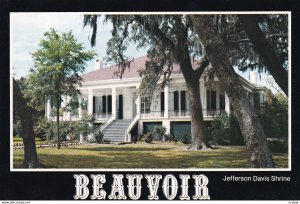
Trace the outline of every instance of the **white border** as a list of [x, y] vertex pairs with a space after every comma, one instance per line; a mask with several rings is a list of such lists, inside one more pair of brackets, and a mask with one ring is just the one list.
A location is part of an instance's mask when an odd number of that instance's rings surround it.
[[218, 14], [284, 14], [288, 15], [288, 63], [289, 67], [288, 74], [288, 94], [289, 92], [288, 101], [288, 118], [289, 122], [288, 127], [288, 138], [289, 142], [288, 146], [288, 168], [266, 168], [262, 169], [258, 168], [225, 168], [221, 169], [217, 168], [209, 168], [173, 169], [108, 169], [101, 169], [97, 168], [93, 169], [82, 168], [66, 169], [52, 169], [48, 168], [42, 169], [14, 169], [13, 166], [13, 79], [13, 68], [12, 64], [13, 60], [13, 53], [11, 48], [13, 44], [12, 38], [11, 27], [11, 14], [18, 13], [25, 13], [30, 14], [34, 12], [11, 12], [10, 15], [10, 171], [13, 172], [75, 172], [73, 171], [82, 172], [82, 171], [91, 172], [99, 171], [106, 172], [130, 172], [137, 171], [135, 172], [148, 171], [154, 172], [165, 171], [173, 172], [176, 171], [186, 172], [205, 171], [230, 171], [228, 172], [237, 171], [291, 171], [291, 156], [292, 150], [291, 123], [291, 97], [292, 99], [291, 82], [292, 78], [291, 77], [292, 68], [291, 57], [291, 17], [292, 11], [259, 11], [233, 12], [229, 12], [146, 12], [148, 13], [142, 12], [66, 12], [62, 13], [56, 12], [43, 12], [40, 14], [52, 14], [69, 15], [92, 14], [107, 14], [124, 15], [141, 14], [139, 15], [149, 14], [153, 15], [158, 14], [184, 14], [188, 15], [197, 14], [207, 15]]

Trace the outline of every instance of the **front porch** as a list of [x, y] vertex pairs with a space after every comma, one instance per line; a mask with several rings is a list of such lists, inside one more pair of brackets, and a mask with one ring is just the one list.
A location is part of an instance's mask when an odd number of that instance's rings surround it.
[[[166, 120], [173, 120], [190, 119], [191, 115], [189, 104], [189, 98], [185, 84], [177, 84], [176, 86], [166, 87], [163, 90], [155, 92], [152, 97], [142, 97], [137, 94], [138, 85], [133, 86], [111, 87], [106, 87], [84, 88], [81, 90], [82, 94], [78, 99], [78, 104], [80, 104], [76, 110], [65, 110], [60, 116], [60, 120], [65, 121], [74, 121], [81, 120], [84, 114], [93, 115], [96, 123], [102, 123], [110, 119], [134, 119], [137, 115], [139, 119]], [[217, 83], [213, 88], [209, 89], [200, 82], [200, 92], [202, 108], [202, 113], [205, 121], [213, 120], [213, 118], [224, 113], [230, 113], [230, 103], [226, 94], [220, 86]], [[49, 99], [46, 108], [46, 117], [50, 120], [56, 120], [56, 116], [51, 114], [51, 107]], [[71, 102], [71, 98], [69, 97], [63, 97], [62, 107]]]

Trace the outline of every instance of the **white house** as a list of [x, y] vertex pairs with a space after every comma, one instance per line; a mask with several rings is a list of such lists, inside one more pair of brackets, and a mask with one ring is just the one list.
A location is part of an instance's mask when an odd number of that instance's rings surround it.
[[[171, 132], [175, 135], [182, 126], [189, 126], [191, 121], [190, 114], [189, 100], [185, 81], [177, 64], [175, 65], [172, 74], [173, 83], [162, 90], [155, 92], [151, 100], [146, 97], [140, 97], [137, 92], [141, 82], [141, 78], [138, 73], [139, 69], [143, 68], [147, 57], [143, 56], [135, 59], [131, 64], [129, 69], [126, 69], [121, 79], [114, 74], [118, 69], [118, 66], [103, 67], [98, 59], [95, 64], [95, 70], [83, 75], [84, 82], [80, 88], [82, 96], [78, 101], [87, 100], [87, 110], [88, 114], [93, 114], [95, 118], [95, 132], [100, 131], [104, 132], [104, 138], [113, 142], [131, 142], [133, 135], [141, 134], [156, 125], [161, 125], [165, 127], [167, 134]], [[215, 76], [213, 86], [206, 86], [203, 74], [200, 80], [200, 94], [203, 112], [204, 121], [208, 123], [213, 120], [218, 115], [224, 113], [230, 113], [231, 108], [229, 99]], [[264, 101], [264, 95], [265, 87], [259, 86], [255, 84], [256, 78], [255, 72], [250, 73], [250, 82], [241, 77], [239, 77], [244, 87], [247, 91], [251, 103], [258, 109]], [[72, 114], [66, 111], [61, 118], [61, 120], [77, 120], [81, 118], [83, 110], [79, 106], [78, 113]], [[46, 107], [46, 116], [51, 120], [51, 109], [49, 100]], [[71, 99], [65, 96], [65, 102]]]

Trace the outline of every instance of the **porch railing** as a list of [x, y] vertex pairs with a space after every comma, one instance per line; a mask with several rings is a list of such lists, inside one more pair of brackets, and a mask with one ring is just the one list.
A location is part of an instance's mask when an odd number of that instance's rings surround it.
[[203, 116], [216, 116], [220, 115], [225, 114], [225, 110], [223, 109], [204, 109], [202, 110]]
[[169, 117], [180, 117], [189, 116], [191, 115], [189, 110], [169, 110]]
[[[180, 117], [187, 117], [191, 116], [191, 111], [189, 110], [169, 110], [168, 112], [169, 117], [173, 118]], [[223, 109], [202, 109], [202, 113], [204, 117], [208, 117], [217, 116], [225, 113], [225, 110]], [[162, 111], [151, 111], [147, 112], [141, 113], [141, 118], [160, 118], [164, 117], [164, 112]]]
[[135, 116], [127, 128], [125, 132], [125, 138], [126, 136], [125, 141], [127, 142], [131, 142], [131, 136], [130, 132], [131, 130], [138, 121], [140, 118], [140, 114], [136, 114]]
[[141, 118], [157, 118], [164, 117], [164, 112], [162, 111], [148, 111], [146, 112], [141, 112]]

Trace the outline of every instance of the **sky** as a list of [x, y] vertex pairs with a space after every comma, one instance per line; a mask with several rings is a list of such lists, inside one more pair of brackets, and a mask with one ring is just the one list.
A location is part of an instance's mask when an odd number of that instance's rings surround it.
[[[14, 76], [17, 78], [28, 75], [30, 70], [33, 66], [33, 61], [30, 53], [32, 53], [39, 49], [39, 41], [43, 38], [43, 34], [53, 28], [59, 32], [68, 32], [71, 30], [77, 41], [84, 44], [86, 50], [95, 50], [98, 55], [97, 57], [87, 63], [87, 67], [85, 73], [94, 70], [94, 64], [96, 59], [102, 59], [106, 54], [106, 43], [109, 39], [111, 35], [112, 25], [110, 24], [103, 24], [99, 20], [97, 32], [97, 41], [96, 46], [92, 48], [90, 44], [89, 37], [90, 31], [89, 27], [83, 28], [83, 14], [73, 13], [11, 13], [10, 20], [11, 18], [11, 65], [13, 68]], [[146, 50], [136, 50], [135, 46], [129, 46], [127, 54], [131, 57], [137, 57], [146, 55]]]
[[[102, 21], [98, 21], [97, 37], [96, 46], [91, 48], [89, 37], [91, 31], [89, 27], [83, 28], [83, 13], [11, 13], [10, 19], [11, 41], [11, 66], [13, 69], [14, 77], [18, 78], [23, 77], [29, 74], [29, 70], [33, 67], [33, 61], [30, 53], [32, 53], [39, 49], [39, 41], [43, 38], [43, 34], [53, 28], [61, 33], [72, 31], [77, 41], [84, 44], [86, 50], [95, 50], [98, 55], [96, 58], [88, 62], [85, 72], [88, 72], [94, 70], [94, 66], [96, 59], [102, 60], [106, 54], [107, 42], [111, 36], [112, 24], [103, 24]], [[128, 49], [127, 54], [130, 57], [138, 57], [146, 55], [146, 50], [138, 49], [132, 44]], [[265, 80], [271, 76], [262, 73], [261, 77], [257, 77], [258, 84], [268, 86]], [[238, 73], [246, 79], [249, 80], [249, 72], [242, 73], [235, 69]]]

